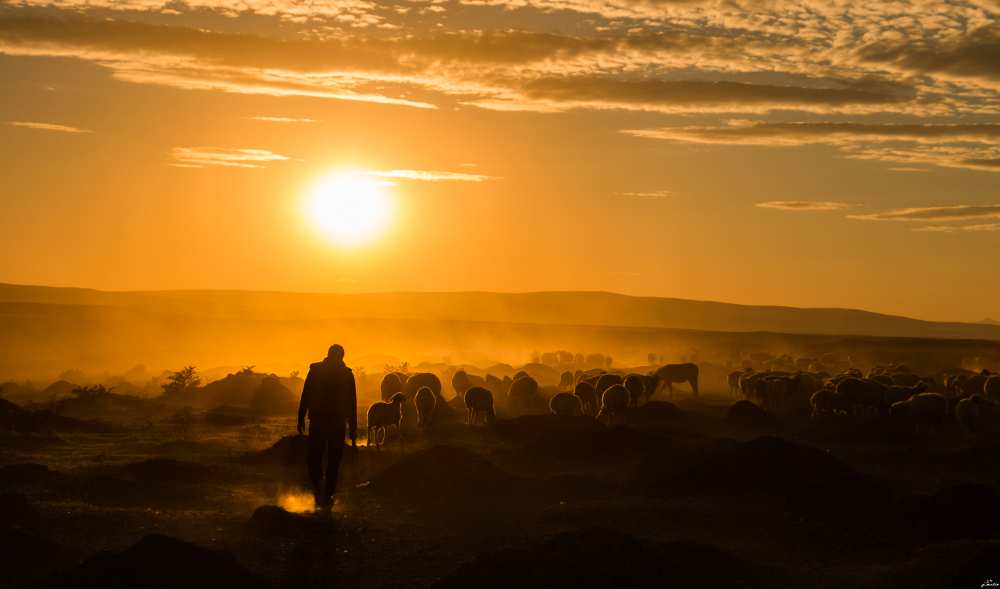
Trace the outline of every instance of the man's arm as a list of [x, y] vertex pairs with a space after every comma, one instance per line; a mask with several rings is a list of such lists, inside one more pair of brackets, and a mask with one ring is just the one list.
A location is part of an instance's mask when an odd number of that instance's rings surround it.
[[311, 367], [304, 382], [298, 410], [297, 430], [300, 435], [305, 431], [305, 420], [309, 407], [311, 399], [311, 391], [315, 377]]
[[347, 393], [348, 416], [347, 417], [349, 429], [349, 434], [352, 441], [352, 445], [356, 444], [357, 430], [357, 405], [356, 382], [352, 371]]

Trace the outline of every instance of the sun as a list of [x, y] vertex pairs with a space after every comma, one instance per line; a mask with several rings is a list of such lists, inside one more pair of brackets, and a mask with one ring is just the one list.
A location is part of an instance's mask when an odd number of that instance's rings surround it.
[[339, 171], [320, 178], [308, 189], [305, 200], [305, 215], [321, 235], [337, 244], [347, 246], [358, 246], [372, 241], [386, 230], [393, 216], [394, 204], [388, 190], [392, 183], [358, 171]]

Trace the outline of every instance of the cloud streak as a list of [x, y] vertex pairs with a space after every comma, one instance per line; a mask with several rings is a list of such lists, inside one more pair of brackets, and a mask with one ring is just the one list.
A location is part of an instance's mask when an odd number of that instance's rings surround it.
[[851, 204], [842, 202], [793, 200], [794, 201], [770, 201], [755, 203], [754, 207], [786, 211], [807, 212], [826, 212], [846, 209], [851, 207]]
[[21, 121], [10, 121], [6, 124], [15, 127], [36, 130], [75, 134], [90, 134], [95, 131], [65, 125], [41, 122]]
[[377, 177], [418, 181], [439, 182], [448, 182], [452, 181], [467, 182], [482, 182], [496, 178], [487, 175], [442, 171], [417, 170], [405, 169], [394, 169], [392, 170], [380, 170], [363, 171], [365, 175]]
[[265, 149], [240, 148], [202, 147], [174, 147], [171, 152], [172, 166], [194, 168], [219, 167], [253, 169], [265, 168], [270, 163], [286, 161], [291, 158]]

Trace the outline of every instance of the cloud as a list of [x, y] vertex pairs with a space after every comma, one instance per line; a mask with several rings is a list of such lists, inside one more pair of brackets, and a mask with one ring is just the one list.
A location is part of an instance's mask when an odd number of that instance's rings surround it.
[[840, 144], [862, 142], [907, 141], [920, 143], [969, 142], [992, 144], [1000, 142], [1000, 124], [983, 123], [979, 124], [909, 124], [830, 122], [800, 122], [778, 123], [734, 121], [725, 126], [671, 127], [648, 129], [623, 130], [624, 133], [639, 137], [668, 140], [685, 143], [744, 145], [796, 146], [811, 144]]
[[1000, 219], [1000, 203], [991, 205], [956, 205], [925, 207], [902, 208], [864, 214], [850, 215], [847, 218], [866, 221], [928, 222], [953, 222], [986, 219]]
[[293, 117], [269, 116], [255, 116], [249, 118], [252, 120], [264, 122], [287, 123], [312, 123], [321, 122], [318, 120], [309, 118]]
[[673, 192], [668, 190], [658, 190], [657, 191], [625, 192], [616, 193], [617, 195], [625, 197], [643, 199], [661, 199], [670, 198], [673, 196]]
[[798, 201], [771, 201], [755, 203], [754, 207], [788, 211], [811, 212], [822, 211], [824, 212], [840, 210], [852, 207], [852, 205], [848, 203], [828, 201], [808, 201], [800, 200]]
[[948, 225], [937, 225], [915, 228], [912, 230], [916, 232], [937, 233], [947, 233], [951, 234], [972, 232], [973, 233], [1000, 232], [1000, 223], [990, 223], [988, 224], [981, 224], [960, 226]]
[[442, 171], [413, 170], [405, 169], [392, 169], [394, 170], [370, 171], [362, 172], [366, 175], [378, 177], [420, 181], [448, 181], [481, 182], [495, 178], [487, 175]]
[[750, 146], [791, 147], [809, 145], [827, 145], [836, 147], [848, 158], [908, 164], [902, 168], [911, 171], [914, 165], [928, 165], [989, 171], [1000, 171], [1000, 124], [986, 123], [947, 124], [929, 123], [902, 124], [839, 122], [796, 122], [782, 123], [731, 121], [729, 125], [673, 127], [625, 130], [621, 132], [637, 137], [664, 140], [679, 143]]
[[1000, 24], [994, 23], [973, 30], [968, 36], [955, 36], [949, 39], [915, 38], [895, 43], [879, 42], [865, 45], [856, 52], [861, 62], [888, 64], [905, 71], [926, 74], [941, 74], [951, 77], [980, 79], [992, 82], [1000, 82]]
[[263, 149], [242, 149], [211, 147], [176, 147], [171, 150], [172, 165], [179, 167], [200, 168], [213, 166], [218, 167], [247, 168], [257, 169], [266, 167], [269, 163], [289, 160], [291, 158]]
[[86, 134], [93, 133], [93, 131], [59, 124], [23, 121], [8, 121], [8, 125], [21, 128], [57, 132], [79, 134]]

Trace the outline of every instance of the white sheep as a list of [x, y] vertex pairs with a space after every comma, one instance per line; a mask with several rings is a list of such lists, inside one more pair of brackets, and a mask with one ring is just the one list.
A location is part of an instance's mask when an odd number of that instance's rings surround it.
[[606, 389], [602, 395], [602, 407], [597, 418], [607, 417], [609, 425], [613, 425], [620, 420], [623, 424], [625, 420], [625, 413], [629, 404], [629, 391], [621, 384], [615, 384]]
[[483, 387], [475, 386], [470, 388], [465, 392], [464, 401], [467, 408], [467, 423], [471, 425], [476, 423], [481, 420], [487, 425], [491, 424], [495, 421], [494, 400], [491, 391]]
[[371, 405], [367, 413], [368, 433], [367, 446], [370, 446], [374, 437], [376, 447], [380, 447], [386, 440], [389, 426], [395, 426], [399, 435], [401, 445], [403, 441], [402, 431], [400, 425], [402, 418], [402, 406], [406, 399], [403, 393], [395, 393], [388, 402], [377, 402]]
[[426, 428], [430, 427], [433, 416], [437, 403], [437, 397], [431, 388], [424, 386], [419, 389], [414, 396], [413, 401], [416, 409], [419, 427]]
[[551, 398], [549, 404], [550, 410], [554, 415], [561, 416], [573, 417], [582, 415], [582, 404], [580, 399], [574, 394], [561, 392]]

